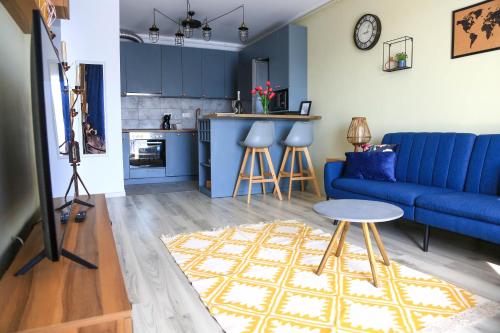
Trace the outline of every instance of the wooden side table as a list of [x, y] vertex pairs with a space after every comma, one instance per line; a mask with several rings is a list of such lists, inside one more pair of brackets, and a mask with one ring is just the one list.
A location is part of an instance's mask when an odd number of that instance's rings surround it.
[[386, 203], [374, 201], [362, 200], [342, 199], [344, 200], [332, 200], [323, 202], [316, 204], [313, 208], [315, 212], [329, 219], [340, 222], [332, 237], [323, 257], [320, 264], [317, 269], [316, 274], [321, 274], [328, 259], [333, 250], [336, 239], [340, 236], [339, 242], [335, 251], [335, 257], [341, 256], [342, 249], [351, 223], [361, 223], [372, 274], [374, 286], [378, 288], [378, 283], [375, 262], [370, 235], [371, 230], [384, 261], [385, 266], [389, 266], [390, 262], [375, 224], [394, 220], [402, 217], [404, 213], [399, 207]]

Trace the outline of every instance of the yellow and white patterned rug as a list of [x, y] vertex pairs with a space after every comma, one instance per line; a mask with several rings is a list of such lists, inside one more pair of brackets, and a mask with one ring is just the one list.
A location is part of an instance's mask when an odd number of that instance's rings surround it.
[[491, 302], [441, 280], [391, 261], [391, 267], [383, 265], [381, 258], [377, 257], [377, 269], [379, 280], [379, 289], [371, 284], [371, 272], [365, 249], [347, 243], [340, 258], [330, 257], [322, 275], [318, 276], [313, 272], [318, 266], [330, 239], [331, 235], [295, 221], [276, 221], [272, 223], [244, 225], [213, 231], [206, 231], [161, 238], [179, 266], [191, 283], [210, 312], [225, 332], [231, 333], [258, 332], [295, 333], [317, 332], [416, 332], [426, 328], [431, 331], [443, 331], [450, 327], [447, 318], [452, 317], [467, 322], [467, 315], [472, 309]]

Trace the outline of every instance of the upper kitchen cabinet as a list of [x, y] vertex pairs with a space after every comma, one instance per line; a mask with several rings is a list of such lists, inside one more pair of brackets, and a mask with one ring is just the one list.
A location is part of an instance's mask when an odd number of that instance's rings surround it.
[[276, 89], [289, 88], [289, 46], [290, 40], [288, 27], [284, 28], [279, 30], [270, 36], [270, 38], [272, 45], [269, 51], [269, 78]]
[[162, 54], [161, 47], [157, 45], [126, 42], [121, 42], [121, 52], [124, 53], [125, 67], [125, 75], [126, 87], [125, 91], [128, 93], [137, 93], [158, 94], [162, 94]]
[[211, 98], [225, 98], [225, 51], [210, 49], [204, 49], [202, 59], [202, 72], [203, 90], [202, 97]]
[[126, 53], [124, 49], [125, 48], [127, 43], [120, 43], [120, 59], [121, 87], [121, 93], [122, 95], [126, 94], [127, 90], [126, 79]]
[[249, 92], [252, 88], [252, 59], [267, 59], [269, 62], [269, 79], [275, 89], [288, 89], [289, 103], [289, 110], [294, 111], [298, 110], [301, 101], [307, 99], [307, 28], [300, 25], [290, 24], [246, 47], [240, 52], [239, 59], [239, 79], [238, 86], [242, 93], [242, 99], [246, 101], [251, 101], [251, 96]]
[[183, 90], [182, 59], [182, 48], [175, 46], [162, 46], [162, 69], [161, 73], [162, 77], [162, 96], [169, 97], [177, 97], [182, 96]]
[[182, 79], [183, 91], [182, 96], [189, 97], [202, 97], [202, 60], [203, 50], [198, 48], [188, 48], [184, 47], [182, 50]]
[[224, 98], [231, 99], [236, 99], [237, 84], [238, 76], [238, 63], [239, 57], [237, 52], [226, 51], [224, 55], [225, 55], [225, 64], [224, 73], [225, 77], [224, 82]]

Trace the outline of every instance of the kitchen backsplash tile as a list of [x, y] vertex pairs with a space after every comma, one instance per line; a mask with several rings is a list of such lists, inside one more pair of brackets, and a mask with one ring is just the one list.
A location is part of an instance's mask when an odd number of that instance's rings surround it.
[[231, 101], [220, 99], [203, 99], [181, 98], [164, 98], [153, 96], [127, 96], [122, 98], [122, 129], [156, 129], [161, 127], [162, 119], [164, 114], [171, 114], [171, 124], [178, 124], [179, 127], [185, 129], [196, 127], [196, 109], [200, 108], [202, 114], [206, 114], [222, 112], [231, 112]]

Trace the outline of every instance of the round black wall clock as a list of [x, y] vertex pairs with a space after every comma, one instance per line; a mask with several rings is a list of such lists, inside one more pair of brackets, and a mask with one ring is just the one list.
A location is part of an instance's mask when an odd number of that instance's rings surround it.
[[364, 14], [358, 21], [355, 28], [354, 33], [354, 41], [357, 47], [362, 50], [368, 50], [374, 47], [377, 43], [380, 37], [382, 27], [380, 19], [376, 15], [372, 14]]

